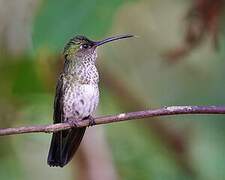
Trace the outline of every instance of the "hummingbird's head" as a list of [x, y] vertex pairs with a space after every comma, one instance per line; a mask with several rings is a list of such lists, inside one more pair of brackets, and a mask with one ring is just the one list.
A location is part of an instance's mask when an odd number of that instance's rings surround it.
[[109, 42], [126, 38], [133, 37], [133, 35], [123, 35], [111, 37], [105, 39], [100, 41], [93, 41], [84, 36], [80, 35], [78, 35], [71, 39], [70, 40], [66, 45], [63, 53], [66, 59], [72, 59], [76, 57], [81, 57], [79, 58], [85, 57], [83, 58], [91, 56], [97, 51], [95, 51], [97, 47]]
[[82, 57], [82, 56], [94, 53], [94, 52], [96, 48], [94, 45], [94, 42], [90, 40], [84, 36], [78, 35], [71, 39], [70, 40], [66, 45], [63, 53], [66, 59], [70, 59], [74, 57]]

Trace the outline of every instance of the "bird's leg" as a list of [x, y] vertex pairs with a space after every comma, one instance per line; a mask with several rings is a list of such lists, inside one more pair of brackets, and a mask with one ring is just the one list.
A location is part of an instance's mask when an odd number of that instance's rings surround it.
[[97, 124], [96, 123], [94, 119], [90, 114], [89, 117], [89, 126], [93, 126]]
[[94, 119], [91, 115], [88, 116], [82, 119], [84, 120], [88, 119], [89, 121], [89, 125], [87, 126], [92, 126], [96, 125], [96, 123]]
[[81, 120], [72, 118], [67, 118], [66, 121], [68, 123], [72, 126], [76, 128], [77, 126], [78, 128], [78, 122]]

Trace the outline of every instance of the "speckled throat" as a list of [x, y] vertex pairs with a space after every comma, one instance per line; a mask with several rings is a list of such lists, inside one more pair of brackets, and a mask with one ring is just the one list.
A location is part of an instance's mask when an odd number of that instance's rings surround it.
[[96, 67], [95, 64], [97, 58], [97, 54], [95, 49], [92, 53], [83, 55], [84, 56], [74, 56], [74, 57], [70, 59], [66, 59], [64, 65], [64, 77], [70, 78], [68, 80], [72, 81], [72, 83], [89, 84], [98, 84], [99, 80], [99, 75]]

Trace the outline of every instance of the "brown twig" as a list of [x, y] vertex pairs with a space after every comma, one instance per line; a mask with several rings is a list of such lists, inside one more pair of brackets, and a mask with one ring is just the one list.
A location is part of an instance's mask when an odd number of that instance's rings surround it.
[[[161, 116], [175, 115], [188, 114], [225, 114], [225, 106], [171, 106], [169, 107], [164, 107], [164, 108], [141, 111], [131, 112], [118, 114], [116, 115], [104, 116], [96, 117], [95, 120], [96, 125], [102, 124], [106, 124], [110, 123], [123, 121], [150, 117]], [[23, 127], [11, 128], [0, 129], [0, 136], [19, 134], [28, 133], [43, 132], [48, 133], [55, 132], [72, 128], [74, 126], [68, 123], [59, 123], [57, 124], [49, 125], [45, 125], [39, 126], [41, 125]], [[87, 126], [89, 125], [89, 120], [83, 120], [78, 122], [77, 123], [77, 128]]]

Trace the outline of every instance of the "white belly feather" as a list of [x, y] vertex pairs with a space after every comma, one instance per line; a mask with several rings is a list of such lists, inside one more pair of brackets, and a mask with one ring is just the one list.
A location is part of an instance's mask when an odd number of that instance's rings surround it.
[[63, 105], [64, 103], [63, 109], [65, 118], [76, 118], [81, 119], [90, 115], [95, 111], [99, 101], [99, 94], [98, 87], [97, 85], [89, 84], [84, 84], [80, 85], [75, 85], [71, 87], [66, 88], [65, 90], [65, 94], [63, 100]]

